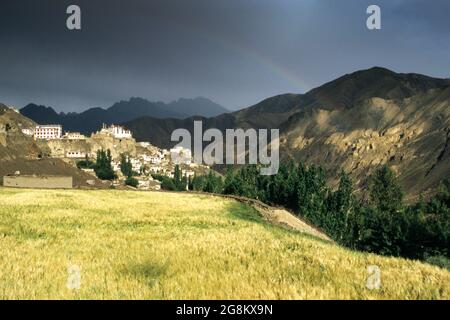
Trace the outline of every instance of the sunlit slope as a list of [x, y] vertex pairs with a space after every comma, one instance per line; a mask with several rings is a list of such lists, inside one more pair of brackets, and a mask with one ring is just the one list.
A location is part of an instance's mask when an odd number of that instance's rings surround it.
[[[437, 299], [450, 298], [450, 272], [417, 262], [353, 252], [303, 234], [267, 224], [258, 215], [254, 209], [230, 199], [186, 194], [115, 191], [57, 191], [0, 189], [0, 299], [26, 298], [101, 299], [195, 299], [218, 298], [274, 299], [361, 298]], [[378, 265], [381, 269], [381, 290], [366, 289], [367, 270], [368, 265]], [[73, 268], [80, 268], [81, 281], [78, 289], [68, 289], [68, 279], [73, 288]]]

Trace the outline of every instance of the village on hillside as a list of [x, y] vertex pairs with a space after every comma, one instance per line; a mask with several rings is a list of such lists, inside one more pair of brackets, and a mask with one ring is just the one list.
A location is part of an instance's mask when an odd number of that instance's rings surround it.
[[[24, 135], [34, 139], [37, 145], [48, 152], [42, 157], [60, 159], [95, 177], [94, 169], [78, 166], [83, 161], [95, 161], [99, 150], [111, 152], [111, 165], [117, 178], [110, 182], [112, 186], [125, 186], [126, 177], [121, 169], [121, 160], [125, 157], [133, 172], [133, 178], [137, 180], [137, 188], [141, 190], [161, 190], [161, 181], [153, 176], [165, 176], [173, 179], [176, 167], [182, 172], [182, 176], [188, 180], [196, 174], [203, 174], [209, 170], [208, 166], [195, 164], [192, 160], [191, 150], [180, 147], [176, 147], [169, 150], [156, 147], [149, 142], [136, 142], [131, 132], [122, 126], [113, 124], [109, 125], [104, 124], [98, 131], [87, 136], [79, 132], [64, 131], [61, 124], [50, 124], [22, 127], [21, 131]], [[20, 186], [19, 180], [20, 172], [9, 177], [13, 186]]]

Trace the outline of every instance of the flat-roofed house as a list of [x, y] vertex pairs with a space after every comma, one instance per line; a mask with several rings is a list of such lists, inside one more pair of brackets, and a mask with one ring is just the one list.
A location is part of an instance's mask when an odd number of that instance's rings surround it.
[[62, 126], [60, 125], [37, 125], [35, 129], [34, 135], [36, 139], [43, 139], [47, 140], [54, 139], [60, 139], [62, 135]]
[[34, 134], [34, 133], [33, 129], [27, 128], [22, 128], [21, 130], [23, 134], [27, 135], [28, 136], [33, 136]]
[[71, 140], [83, 140], [87, 137], [79, 132], [66, 132], [63, 138]]

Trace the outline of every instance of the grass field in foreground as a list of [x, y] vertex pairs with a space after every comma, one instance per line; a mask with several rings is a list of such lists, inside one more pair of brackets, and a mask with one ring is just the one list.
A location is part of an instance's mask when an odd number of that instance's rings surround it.
[[[121, 191], [56, 191], [5, 189], [0, 187], [0, 299], [7, 299], [210, 299], [318, 299], [351, 298], [370, 299], [374, 298], [391, 299], [450, 299], [450, 272], [418, 262], [354, 252], [300, 233], [283, 229], [264, 222], [253, 208], [228, 199], [190, 194], [160, 193]], [[366, 289], [367, 270], [368, 265], [378, 265], [381, 269], [381, 290]], [[67, 289], [68, 280], [71, 276], [70, 266], [80, 267], [81, 280], [79, 289]]]

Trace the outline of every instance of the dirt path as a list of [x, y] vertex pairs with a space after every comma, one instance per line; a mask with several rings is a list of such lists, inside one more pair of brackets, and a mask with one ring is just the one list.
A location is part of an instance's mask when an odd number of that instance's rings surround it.
[[233, 199], [242, 203], [250, 205], [256, 209], [268, 222], [305, 233], [319, 238], [328, 241], [334, 241], [325, 234], [317, 228], [308, 224], [308, 223], [299, 218], [283, 208], [273, 207], [266, 204], [260, 201], [243, 197], [236, 196], [230, 195], [226, 195], [210, 194], [210, 195]]

